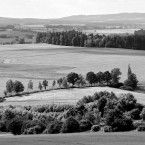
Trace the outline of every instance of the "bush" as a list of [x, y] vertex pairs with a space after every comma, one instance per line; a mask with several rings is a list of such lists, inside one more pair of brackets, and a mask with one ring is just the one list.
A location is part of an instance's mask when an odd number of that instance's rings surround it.
[[143, 120], [138, 120], [140, 121], [134, 121], [133, 123], [134, 129], [137, 129], [139, 126], [144, 125], [145, 125], [142, 121]]
[[16, 135], [20, 135], [21, 134], [21, 130], [23, 125], [23, 120], [20, 118], [16, 118], [12, 119], [12, 120], [9, 125], [9, 129], [12, 133], [12, 134]]
[[138, 109], [134, 109], [130, 111], [129, 114], [131, 118], [135, 120], [139, 120], [140, 118], [140, 110]]
[[16, 114], [13, 110], [14, 109], [7, 108], [9, 109], [4, 110], [2, 117], [2, 120], [10, 120], [14, 118], [15, 118]]
[[48, 129], [45, 129], [43, 132], [43, 134], [49, 134], [48, 131]]
[[144, 107], [141, 113], [140, 116], [144, 121], [145, 119], [145, 108]]
[[96, 132], [100, 131], [100, 126], [98, 125], [93, 125], [91, 128], [91, 132]]
[[6, 132], [7, 130], [6, 125], [4, 121], [0, 121], [0, 132]]
[[61, 131], [63, 133], [72, 133], [79, 132], [80, 131], [80, 127], [78, 122], [72, 117], [67, 118], [69, 119], [65, 119], [67, 120], [63, 123]]
[[138, 103], [136, 103], [135, 106], [135, 108], [140, 110], [141, 112], [143, 110], [144, 106], [142, 104]]
[[93, 124], [95, 124], [96, 117], [95, 117], [93, 112], [87, 112], [84, 117], [84, 119], [85, 119], [92, 123]]
[[137, 131], [141, 132], [145, 131], [145, 125], [142, 125], [138, 127], [137, 130]]
[[124, 90], [133, 91], [133, 88], [129, 86], [121, 86], [120, 89]]
[[60, 133], [60, 131], [62, 127], [62, 122], [56, 121], [54, 122], [49, 125], [48, 124], [47, 133], [51, 134], [55, 134]]
[[41, 126], [37, 125], [33, 127], [34, 130], [36, 134], [38, 134], [42, 133], [43, 130], [42, 130]]
[[119, 88], [125, 85], [122, 83], [112, 83], [108, 86], [114, 88]]
[[36, 126], [36, 122], [30, 120], [26, 120], [23, 122], [22, 131], [23, 132], [32, 127]]
[[27, 128], [29, 129], [25, 130], [23, 134], [36, 134], [35, 129], [33, 128]]
[[133, 129], [133, 122], [131, 118], [126, 117], [123, 113], [123, 112], [118, 109], [113, 109], [115, 110], [111, 110], [106, 114], [105, 121], [106, 125], [111, 126], [114, 132], [115, 131], [129, 131]]
[[46, 128], [44, 125], [40, 124], [37, 125], [32, 127], [27, 128], [23, 128], [23, 132], [21, 131], [23, 134], [41, 134]]
[[91, 129], [92, 125], [90, 122], [91, 121], [85, 120], [81, 120], [80, 123], [80, 131], [83, 131], [81, 132], [86, 131], [87, 131]]
[[111, 126], [104, 126], [103, 130], [104, 128], [104, 132], [112, 132], [113, 131]]
[[115, 119], [115, 120], [112, 126], [114, 132], [115, 131], [129, 131], [134, 129], [133, 122], [130, 118], [126, 118], [122, 119]]

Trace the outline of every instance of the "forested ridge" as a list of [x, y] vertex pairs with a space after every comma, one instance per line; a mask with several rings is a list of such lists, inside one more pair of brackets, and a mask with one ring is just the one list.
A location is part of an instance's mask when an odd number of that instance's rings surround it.
[[87, 35], [82, 32], [71, 30], [71, 31], [53, 32], [41, 32], [37, 33], [36, 39], [36, 43], [45, 43], [57, 45], [69, 46], [88, 47], [101, 47], [118, 48], [132, 49], [139, 50], [145, 50], [145, 36], [141, 35], [103, 35], [95, 34], [97, 35], [91, 34]]

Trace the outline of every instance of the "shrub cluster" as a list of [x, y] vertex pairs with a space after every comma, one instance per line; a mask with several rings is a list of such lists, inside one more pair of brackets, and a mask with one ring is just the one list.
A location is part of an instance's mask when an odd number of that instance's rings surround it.
[[91, 96], [85, 97], [78, 101], [76, 105], [55, 105], [33, 106], [24, 106], [26, 107], [16, 106], [0, 107], [0, 132], [11, 132], [15, 135], [24, 134], [39, 134], [43, 133], [46, 134], [67, 133], [71, 133], [89, 131], [99, 131], [103, 128], [104, 132], [121, 131], [129, 131], [138, 128], [138, 130], [143, 130], [141, 126], [145, 124], [133, 122], [140, 119], [145, 120], [145, 111], [144, 106], [138, 103], [132, 94], [123, 94], [118, 97], [112, 92], [101, 91], [103, 92], [97, 92]]

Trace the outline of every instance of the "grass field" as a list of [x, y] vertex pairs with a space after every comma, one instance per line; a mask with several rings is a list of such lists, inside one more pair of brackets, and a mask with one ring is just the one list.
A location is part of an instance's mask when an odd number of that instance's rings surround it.
[[8, 79], [17, 80], [15, 79], [22, 81], [26, 87], [29, 80], [32, 79], [34, 82], [34, 89], [37, 89], [39, 81], [46, 79], [50, 80], [48, 85], [51, 85], [52, 81], [64, 76], [68, 73], [73, 72], [82, 73], [84, 76], [88, 71], [93, 71], [97, 73], [99, 71], [103, 71], [110, 70], [114, 68], [120, 68], [122, 73], [121, 80], [122, 82], [127, 78], [127, 74], [128, 64], [130, 64], [133, 72], [137, 75], [139, 81], [143, 84], [145, 83], [145, 74], [144, 76], [145, 68], [144, 66], [145, 62], [145, 51], [128, 50], [124, 49], [106, 48], [83, 48], [63, 46], [58, 46], [46, 44], [26, 44], [24, 45], [4, 45], [6, 46], [1, 45], [0, 48], [0, 93], [1, 95], [5, 88], [5, 84]]
[[71, 104], [75, 105], [77, 101], [81, 99], [85, 96], [92, 95], [97, 92], [103, 91], [114, 92], [119, 98], [120, 94], [123, 94], [132, 93], [135, 97], [139, 103], [145, 104], [145, 94], [133, 92], [117, 89], [106, 87], [88, 87], [90, 88], [72, 89], [68, 89], [56, 90], [45, 92], [33, 94], [21, 97], [20, 96], [7, 98], [6, 99], [4, 102], [0, 103], [0, 105], [4, 106], [13, 105], [19, 106], [17, 105], [26, 106], [31, 106], [49, 104]]
[[36, 135], [22, 136], [4, 135], [0, 135], [0, 144], [3, 145], [144, 145], [145, 141], [144, 133], [135, 132], [134, 130], [134, 132], [116, 133], [105, 133], [101, 132], [95, 133], [83, 133], [67, 134], [49, 135]]

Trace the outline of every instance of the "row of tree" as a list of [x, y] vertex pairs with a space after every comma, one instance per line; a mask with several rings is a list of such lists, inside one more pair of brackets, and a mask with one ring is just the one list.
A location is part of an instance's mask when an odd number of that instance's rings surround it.
[[57, 45], [71, 46], [88, 47], [103, 47], [120, 48], [133, 49], [140, 50], [144, 50], [145, 48], [145, 36], [135, 35], [123, 35], [125, 36], [119, 35], [101, 35], [95, 34], [97, 35], [91, 34], [87, 35], [81, 32], [73, 30], [69, 31], [57, 32], [37, 33], [36, 39], [36, 43], [45, 43]]
[[[67, 88], [76, 86], [77, 87], [84, 87], [88, 85], [94, 86], [99, 84], [100, 85], [105, 85], [117, 88], [122, 87], [121, 89], [132, 90], [134, 90], [137, 86], [138, 81], [136, 76], [131, 70], [129, 66], [127, 81], [126, 79], [123, 85], [123, 83], [119, 83], [121, 72], [119, 68], [115, 68], [111, 70], [111, 72], [108, 71], [95, 73], [93, 72], [89, 72], [87, 73], [85, 78], [80, 74], [78, 74], [74, 72], [69, 73], [66, 77], [61, 78], [56, 81], [54, 80], [52, 84], [53, 89], [57, 83], [59, 87], [67, 89]], [[24, 91], [24, 85], [19, 81], [17, 81], [13, 82], [12, 80], [8, 80], [6, 84], [6, 89], [4, 92], [4, 93], [6, 97], [7, 93], [19, 93]], [[47, 80], [43, 80], [42, 83], [40, 82], [39, 81], [38, 88], [40, 91], [44, 88], [46, 90], [48, 86], [48, 82]], [[33, 89], [33, 82], [34, 81], [30, 80], [27, 87], [29, 94]]]

